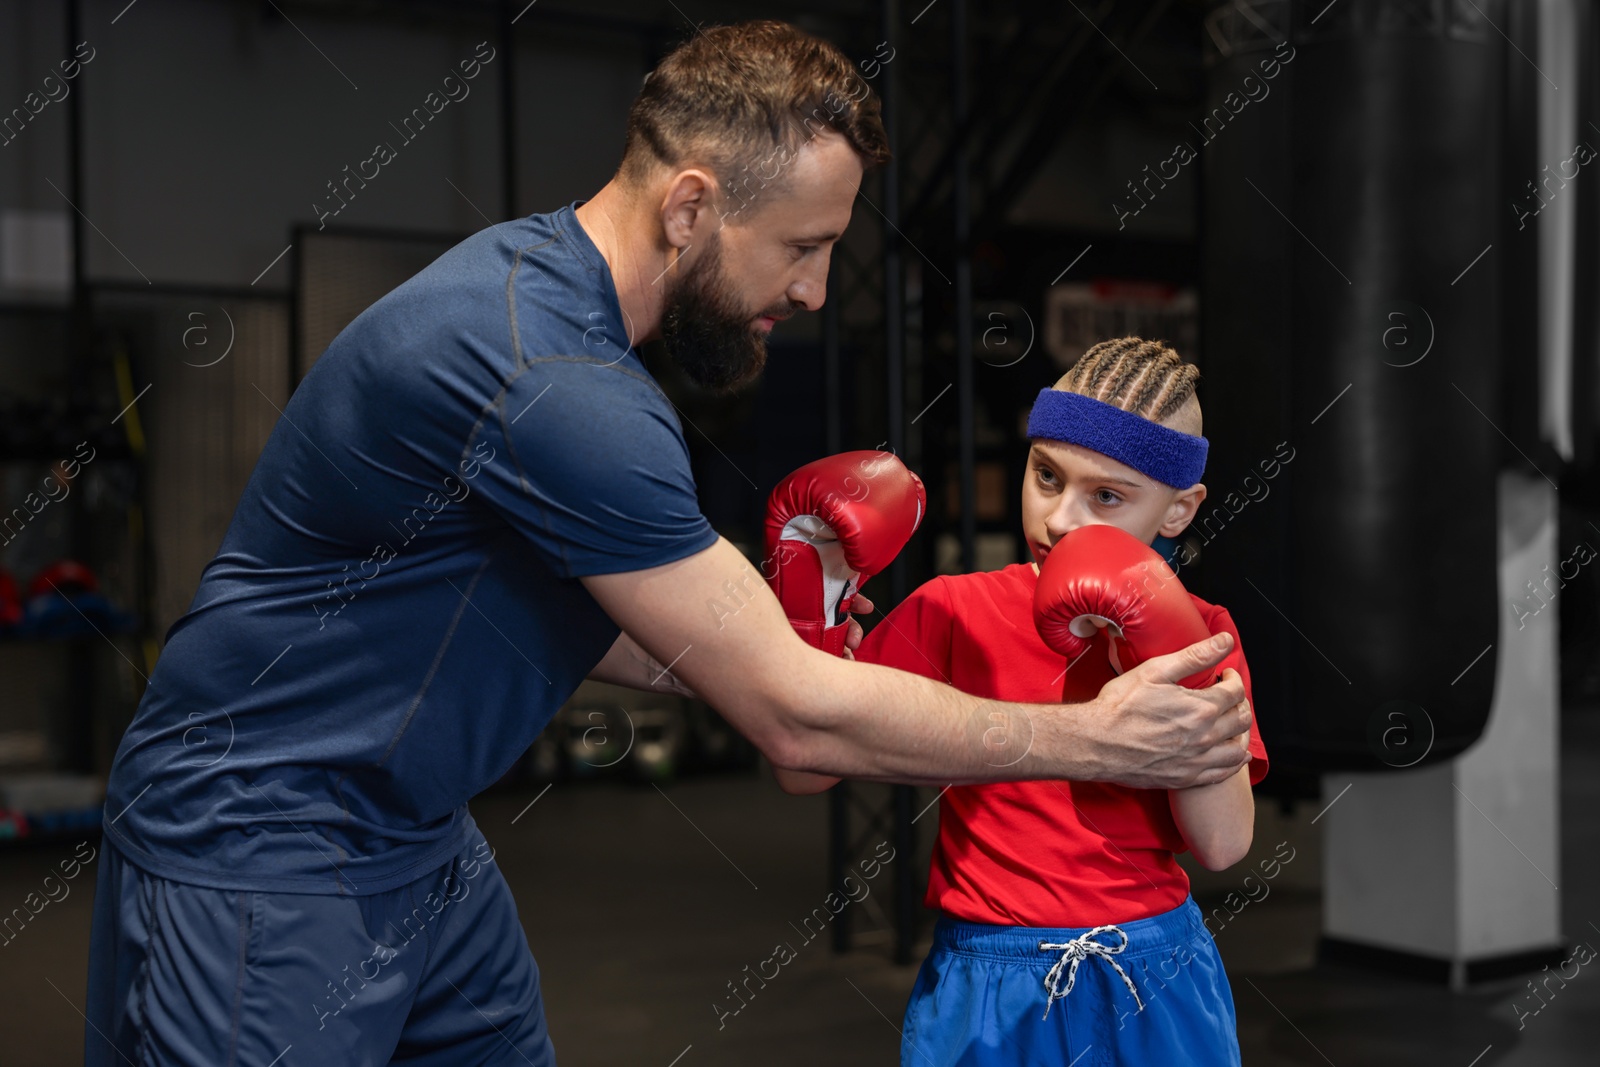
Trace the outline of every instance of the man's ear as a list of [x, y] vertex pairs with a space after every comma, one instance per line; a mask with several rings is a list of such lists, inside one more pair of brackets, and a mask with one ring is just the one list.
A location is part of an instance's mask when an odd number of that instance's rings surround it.
[[698, 168], [689, 168], [676, 173], [666, 186], [660, 211], [665, 239], [670, 246], [684, 250], [720, 227], [720, 221], [715, 207], [718, 191], [716, 180], [709, 171]]
[[1197, 483], [1188, 489], [1178, 492], [1168, 507], [1163, 524], [1158, 531], [1160, 535], [1169, 538], [1176, 538], [1190, 525], [1207, 494], [1206, 486], [1202, 483]]

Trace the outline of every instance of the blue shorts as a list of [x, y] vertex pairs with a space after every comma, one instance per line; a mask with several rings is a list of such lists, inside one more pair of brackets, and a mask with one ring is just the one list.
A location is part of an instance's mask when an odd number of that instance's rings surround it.
[[1237, 1067], [1240, 1063], [1233, 998], [1221, 959], [1192, 896], [1177, 908], [1153, 917], [1100, 928], [1027, 928], [966, 923], [942, 917], [936, 925], [933, 947], [919, 972], [905, 1012], [901, 1067], [977, 1067], [1037, 1064], [1058, 1067], [1162, 1067], [1179, 1063], [1194, 1067]]
[[504, 1065], [554, 1067], [554, 1055], [545, 1022], [538, 971], [519, 922], [513, 898], [487, 843], [474, 826], [468, 845], [448, 863], [405, 887], [371, 895], [341, 896], [210, 889], [152, 876], [131, 863], [105, 838], [94, 905], [84, 1062], [89, 1067], [278, 1065]]

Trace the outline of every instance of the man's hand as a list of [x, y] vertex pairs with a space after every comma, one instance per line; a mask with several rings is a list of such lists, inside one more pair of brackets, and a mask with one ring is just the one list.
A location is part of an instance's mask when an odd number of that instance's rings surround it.
[[1171, 654], [1154, 658], [1105, 684], [1095, 702], [1098, 713], [1084, 718], [1083, 729], [1091, 734], [1100, 769], [1092, 778], [1138, 788], [1177, 789], [1226, 781], [1248, 762], [1248, 731], [1252, 716], [1239, 675], [1229, 667], [1217, 683], [1205, 689], [1185, 689], [1178, 681], [1218, 664], [1233, 647], [1233, 635], [1225, 633]]

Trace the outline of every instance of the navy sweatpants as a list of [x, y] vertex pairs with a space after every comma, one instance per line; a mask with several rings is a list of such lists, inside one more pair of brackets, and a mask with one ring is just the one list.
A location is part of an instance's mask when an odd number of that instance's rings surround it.
[[555, 1061], [545, 1022], [538, 971], [519, 922], [512, 895], [483, 836], [474, 829], [473, 839], [450, 863], [399, 889], [359, 897], [209, 889], [153, 876], [130, 863], [107, 836], [98, 875], [93, 924], [84, 1062], [89, 1067], [180, 1065], [184, 1067], [242, 1067], [494, 1065], [553, 1067]]

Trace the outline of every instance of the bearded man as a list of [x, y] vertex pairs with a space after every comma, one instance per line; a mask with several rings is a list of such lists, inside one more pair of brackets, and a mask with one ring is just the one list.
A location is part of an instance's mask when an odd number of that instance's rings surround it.
[[[264, 450], [189, 610], [174, 626], [110, 774], [92, 939], [86, 1063], [168, 1064], [554, 1064], [537, 972], [508, 886], [466, 803], [507, 771], [583, 679], [699, 694], [783, 769], [923, 785], [1021, 778], [1084, 778], [1167, 789], [1222, 780], [1242, 765], [1248, 716], [1236, 678], [1194, 693], [1173, 683], [1224, 657], [1205, 642], [1117, 680], [1094, 704], [1029, 707], [975, 699], [925, 678], [829, 655], [801, 641], [757, 572], [701, 515], [680, 422], [633, 347], [656, 337], [695, 382], [725, 392], [759, 374], [769, 330], [795, 312], [822, 306], [831, 250], [846, 228], [864, 169], [888, 158], [876, 100], [838, 49], [783, 23], [759, 22], [698, 32], [649, 75], [630, 113], [622, 165], [593, 199], [482, 230], [369, 308], [335, 339], [294, 394]], [[1025, 755], [998, 762], [977, 741], [999, 716], [1032, 724]], [[697, 606], [720, 599], [729, 581], [750, 597], [733, 624]]]

